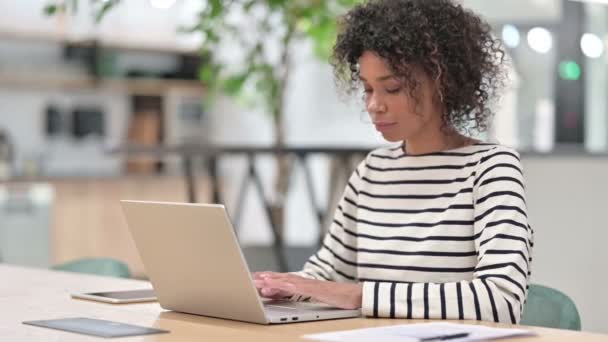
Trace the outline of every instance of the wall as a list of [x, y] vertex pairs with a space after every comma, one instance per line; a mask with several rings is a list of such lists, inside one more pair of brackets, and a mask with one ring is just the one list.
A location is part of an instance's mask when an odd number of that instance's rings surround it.
[[[91, 175], [96, 176], [116, 176], [121, 169], [122, 158], [108, 155], [105, 150], [108, 146], [115, 145], [124, 138], [127, 119], [127, 109], [129, 105], [126, 98], [115, 94], [89, 90], [67, 94], [46, 90], [31, 90], [25, 91], [9, 89], [0, 87], [0, 128], [7, 128], [17, 152], [15, 162], [16, 172], [23, 174], [73, 176]], [[66, 135], [55, 137], [46, 138], [44, 134], [44, 110], [49, 103], [54, 103], [67, 110], [71, 110], [75, 105], [99, 105], [106, 110], [105, 127], [107, 134], [104, 138], [88, 137], [76, 142]]]
[[535, 247], [533, 252], [532, 275], [533, 282], [555, 287], [563, 291], [574, 299], [581, 313], [584, 330], [608, 333], [608, 294], [605, 290], [608, 279], [608, 250], [604, 244], [608, 239], [608, 225], [605, 218], [608, 207], [608, 183], [605, 178], [608, 173], [608, 158], [570, 157], [561, 156], [533, 157], [529, 156], [523, 158], [527, 188], [527, 196], [530, 219], [535, 232]]

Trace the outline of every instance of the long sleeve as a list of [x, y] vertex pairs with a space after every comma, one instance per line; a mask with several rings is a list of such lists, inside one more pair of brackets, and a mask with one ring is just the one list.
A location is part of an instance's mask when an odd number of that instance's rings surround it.
[[[357, 201], [359, 193], [358, 189], [361, 181], [361, 172], [363, 172], [365, 163], [361, 162], [349, 178], [347, 185], [336, 209], [333, 220], [323, 241], [321, 248], [313, 255], [309, 259], [305, 264], [302, 271], [295, 273], [301, 276], [314, 279], [347, 282], [355, 282], [357, 278], [356, 270], [356, 266], [352, 264], [341, 262], [341, 255], [346, 252], [352, 253], [355, 249], [357, 244], [356, 236], [347, 233], [356, 231], [356, 221], [352, 220], [357, 214]], [[351, 250], [345, 250], [347, 245]]]
[[[528, 223], [522, 170], [518, 154], [513, 150], [500, 146], [488, 151], [480, 158], [473, 176], [474, 245], [477, 257], [477, 265], [473, 268], [473, 279], [456, 282], [436, 283], [408, 283], [367, 281], [363, 283], [363, 295], [362, 310], [365, 315], [377, 317], [396, 317], [430, 319], [454, 319], [483, 320], [508, 323], [519, 323], [524, 302], [526, 298], [533, 236], [532, 230]], [[319, 273], [330, 278], [331, 272], [323, 273]], [[340, 270], [347, 273], [352, 270]], [[320, 256], [327, 257], [325, 252]]]

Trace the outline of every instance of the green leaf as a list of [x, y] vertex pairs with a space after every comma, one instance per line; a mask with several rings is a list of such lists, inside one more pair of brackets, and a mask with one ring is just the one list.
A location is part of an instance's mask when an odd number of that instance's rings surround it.
[[186, 26], [181, 25], [177, 28], [178, 32], [179, 33], [184, 34], [188, 34], [197, 32], [201, 31], [202, 27], [201, 24], [194, 24], [196, 25]]
[[52, 16], [61, 13], [66, 12], [68, 5], [64, 2], [60, 2], [59, 4], [56, 0], [54, 3], [51, 3], [45, 6], [43, 10], [43, 13], [48, 16]]
[[322, 21], [316, 25], [314, 25], [306, 32], [313, 41], [314, 45], [314, 50], [315, 54], [320, 58], [324, 59], [328, 58], [331, 54], [332, 49], [335, 43], [337, 35], [337, 26], [336, 21], [331, 18], [325, 16], [319, 20]]
[[342, 6], [343, 7], [349, 8], [354, 7], [354, 6], [363, 2], [362, 0], [338, 0], [338, 4]]
[[215, 18], [221, 15], [224, 11], [224, 7], [222, 1], [223, 0], [211, 0], [209, 3], [211, 9], [210, 12], [209, 17], [211, 18]]
[[202, 82], [212, 87], [214, 86], [217, 81], [219, 75], [220, 67], [211, 63], [208, 63], [201, 67], [201, 69], [199, 73], [199, 77]]
[[290, 2], [288, 1], [295, 1], [293, 0], [266, 0], [268, 5], [271, 9], [278, 9], [284, 7]]
[[296, 26], [298, 30], [298, 31], [307, 33], [312, 29], [313, 25], [312, 20], [309, 18], [302, 18], [297, 21]]
[[104, 2], [103, 3], [101, 8], [97, 13], [96, 18], [95, 18], [97, 23], [99, 23], [108, 12], [117, 5], [120, 1], [121, 0], [108, 0]]
[[58, 5], [53, 4], [49, 4], [44, 7], [44, 14], [48, 16], [52, 16], [53, 15], [57, 13], [59, 8]]
[[239, 94], [244, 84], [249, 77], [249, 72], [239, 74], [229, 77], [223, 81], [222, 88], [227, 95], [232, 96]]
[[217, 31], [212, 28], [205, 28], [203, 31], [205, 35], [205, 40], [209, 42], [214, 43], [219, 42], [220, 38], [219, 33], [218, 35]]
[[246, 13], [250, 12], [250, 11], [253, 7], [255, 5], [259, 2], [255, 0], [248, 0], [243, 6], [243, 8]]

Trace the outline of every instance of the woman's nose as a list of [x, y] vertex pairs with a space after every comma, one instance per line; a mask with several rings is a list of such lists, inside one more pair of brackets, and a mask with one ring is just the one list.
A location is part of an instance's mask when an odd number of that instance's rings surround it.
[[370, 114], [378, 114], [382, 113], [386, 111], [386, 107], [375, 94], [372, 94], [369, 99], [367, 105], [367, 109]]

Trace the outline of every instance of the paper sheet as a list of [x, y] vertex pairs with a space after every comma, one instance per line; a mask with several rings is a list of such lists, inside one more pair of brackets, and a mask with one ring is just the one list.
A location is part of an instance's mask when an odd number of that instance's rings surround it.
[[445, 335], [451, 335], [461, 333], [469, 333], [468, 337], [444, 340], [450, 342], [479, 341], [521, 336], [531, 336], [536, 335], [533, 331], [515, 328], [496, 328], [477, 325], [460, 324], [445, 322], [434, 322], [432, 323], [422, 323], [390, 326], [374, 328], [370, 328], [305, 335], [304, 338], [318, 341], [337, 342], [355, 342], [364, 341], [387, 342], [417, 342], [424, 338], [430, 338]]

